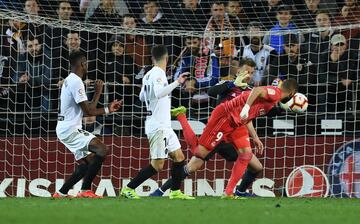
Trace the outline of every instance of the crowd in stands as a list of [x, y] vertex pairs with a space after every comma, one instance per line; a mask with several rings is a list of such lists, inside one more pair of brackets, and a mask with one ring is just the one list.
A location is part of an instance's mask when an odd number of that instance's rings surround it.
[[[68, 61], [69, 53], [75, 51], [84, 51], [88, 57], [89, 72], [85, 83], [91, 89], [92, 82], [96, 79], [103, 79], [107, 84], [107, 95], [103, 97], [102, 102], [120, 98], [124, 99], [127, 111], [134, 111], [141, 107], [136, 97], [142, 77], [151, 64], [150, 51], [154, 44], [165, 44], [168, 48], [171, 56], [167, 73], [169, 79], [175, 79], [183, 72], [191, 72], [190, 79], [174, 93], [173, 106], [182, 105], [189, 106], [209, 104], [207, 89], [223, 80], [233, 79], [236, 75], [239, 59], [250, 58], [256, 62], [257, 66], [252, 82], [254, 86], [271, 84], [274, 78], [296, 78], [300, 85], [300, 92], [307, 94], [310, 100], [310, 104], [318, 107], [310, 107], [310, 111], [325, 112], [353, 111], [357, 109], [355, 101], [358, 97], [358, 88], [360, 36], [359, 27], [355, 26], [360, 23], [360, 5], [357, 0], [232, 0], [219, 1], [205, 0], [165, 0], [161, 1], [149, 0], [70, 0], [66, 1], [44, 0], [0, 0], [0, 8], [13, 12], [22, 12], [29, 16], [26, 22], [17, 19], [15, 13], [12, 19], [2, 20], [0, 59], [0, 102], [11, 99], [12, 105], [0, 106], [1, 110], [31, 110], [48, 111], [57, 110], [59, 89], [70, 70]], [[179, 35], [167, 36], [146, 34], [137, 35], [131, 32], [125, 35], [91, 31], [74, 31], [67, 27], [78, 22], [118, 27], [131, 31], [137, 28], [156, 30], [188, 30], [190, 35]], [[64, 26], [48, 25], [34, 21], [41, 17], [51, 17], [59, 20]], [[355, 24], [354, 28], [349, 27], [336, 30], [336, 26]], [[247, 35], [236, 35], [239, 31]], [[194, 34], [190, 31], [199, 31]]]

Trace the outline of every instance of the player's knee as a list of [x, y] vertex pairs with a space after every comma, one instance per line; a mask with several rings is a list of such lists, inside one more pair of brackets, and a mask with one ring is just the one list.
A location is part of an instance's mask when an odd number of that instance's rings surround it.
[[172, 159], [173, 159], [173, 161], [177, 163], [181, 162], [185, 160], [185, 157], [181, 150], [178, 152], [176, 152]]
[[164, 160], [153, 160], [151, 163], [151, 164], [156, 171], [158, 172], [162, 171], [164, 166], [165, 162]]

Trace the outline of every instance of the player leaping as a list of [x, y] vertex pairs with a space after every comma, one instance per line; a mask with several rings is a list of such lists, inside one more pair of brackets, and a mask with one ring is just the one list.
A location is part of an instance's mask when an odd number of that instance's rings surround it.
[[[248, 84], [251, 80], [257, 64], [251, 59], [243, 59], [238, 61], [239, 65], [237, 67], [237, 74], [234, 81], [224, 81], [210, 88], [208, 92], [209, 96], [217, 97], [219, 95], [217, 103], [218, 104], [225, 101], [229, 101], [239, 95], [244, 91], [252, 91]], [[250, 148], [249, 135], [246, 126], [241, 126], [233, 131], [227, 141], [219, 143], [216, 147], [204, 160], [207, 161], [217, 153], [219, 153], [222, 157], [228, 161], [237, 161], [238, 156], [237, 149], [241, 149]], [[243, 176], [241, 184], [237, 189], [234, 196], [253, 196], [252, 194], [246, 193], [246, 189], [250, 186], [255, 179], [258, 173], [262, 171], [262, 165], [256, 156], [253, 154], [247, 170]], [[187, 108], [183, 107], [180, 107], [172, 110], [172, 115], [178, 119], [183, 129], [183, 134], [190, 150], [193, 154], [198, 145], [198, 139], [187, 121], [185, 113]], [[239, 171], [237, 168], [239, 162], [236, 162], [232, 170], [232, 174], [225, 191], [225, 195], [229, 196], [233, 194], [234, 187], [239, 180], [237, 174]], [[160, 188], [153, 192], [150, 196], [162, 196], [165, 191], [170, 187], [172, 183], [171, 177], [168, 181], [163, 184]]]
[[122, 102], [116, 100], [107, 107], [103, 108], [97, 108], [97, 104], [103, 89], [103, 83], [100, 79], [95, 82], [95, 93], [92, 102], [89, 102], [86, 94], [84, 85], [82, 80], [85, 79], [87, 71], [87, 64], [86, 57], [80, 52], [75, 52], [70, 54], [69, 58], [72, 71], [64, 81], [61, 90], [60, 103], [61, 103], [56, 132], [58, 138], [74, 155], [78, 163], [72, 175], [64, 184], [59, 191], [53, 194], [54, 198], [68, 197], [68, 191], [80, 180], [84, 178], [81, 190], [76, 196], [82, 198], [102, 198], [91, 191], [91, 184], [100, 169], [108, 151], [106, 146], [101, 141], [101, 140], [92, 134], [82, 129], [82, 122], [83, 116], [95, 116], [107, 114], [117, 111], [121, 106]]
[[184, 194], [180, 190], [181, 183], [183, 179], [182, 174], [182, 170], [185, 163], [185, 157], [181, 149], [180, 143], [175, 133], [171, 128], [171, 114], [170, 116], [171, 103], [169, 95], [176, 87], [185, 82], [187, 74], [181, 74], [179, 79], [170, 84], [168, 84], [165, 72], [168, 60], [168, 53], [166, 47], [161, 44], [152, 48], [151, 54], [154, 66], [143, 78], [142, 87], [140, 94], [140, 100], [145, 102], [148, 113], [145, 123], [145, 132], [149, 140], [151, 161], [149, 165], [141, 170], [135, 178], [131, 180], [129, 184], [121, 189], [121, 196], [131, 199], [140, 199], [134, 190], [146, 180], [163, 169], [165, 160], [169, 155], [173, 161], [171, 173], [173, 180], [169, 199], [195, 199]]
[[[196, 171], [203, 165], [207, 156], [223, 141], [227, 142], [231, 137], [231, 133], [238, 128], [245, 125], [253, 138], [257, 136], [254, 128], [253, 128], [251, 120], [259, 116], [263, 116], [269, 112], [279, 101], [286, 102], [296, 93], [298, 87], [296, 81], [293, 79], [289, 79], [284, 81], [281, 87], [268, 86], [255, 88], [251, 91], [245, 91], [235, 98], [231, 100], [218, 105], [212, 113], [204, 130], [198, 142], [198, 146], [193, 150], [195, 154], [187, 165], [185, 165], [182, 173], [183, 178]], [[250, 147], [238, 149], [237, 167], [238, 171], [236, 174], [238, 178], [242, 176], [253, 155]], [[262, 146], [262, 142], [258, 139], [254, 142], [256, 147], [261, 150]]]

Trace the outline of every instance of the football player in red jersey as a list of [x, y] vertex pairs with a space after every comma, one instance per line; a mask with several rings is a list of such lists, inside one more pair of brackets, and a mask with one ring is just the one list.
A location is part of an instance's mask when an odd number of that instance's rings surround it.
[[[195, 154], [184, 168], [183, 175], [186, 176], [190, 173], [197, 171], [203, 164], [208, 154], [222, 141], [228, 142], [232, 132], [240, 126], [245, 126], [253, 140], [256, 147], [260, 153], [263, 149], [263, 145], [256, 133], [251, 121], [255, 118], [267, 114], [279, 101], [286, 102], [297, 92], [297, 82], [293, 79], [289, 79], [284, 81], [280, 88], [272, 86], [258, 87], [255, 88], [251, 91], [245, 91], [235, 98], [229, 101], [224, 102], [215, 108], [210, 117], [202, 135], [199, 139], [199, 144], [195, 150]], [[250, 147], [238, 149], [237, 167], [240, 171], [236, 173], [240, 178], [243, 174], [247, 166], [253, 155]]]

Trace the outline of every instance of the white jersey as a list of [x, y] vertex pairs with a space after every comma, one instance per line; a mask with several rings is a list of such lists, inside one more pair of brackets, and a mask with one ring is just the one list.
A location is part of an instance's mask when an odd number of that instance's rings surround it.
[[260, 82], [264, 76], [264, 74], [266, 70], [267, 63], [270, 55], [270, 52], [275, 49], [267, 45], [264, 45], [260, 51], [255, 54], [253, 52], [251, 49], [250, 45], [246, 45], [244, 48], [242, 57], [245, 58], [249, 58], [254, 60], [256, 64], [256, 70], [253, 77], [253, 81], [256, 82]]
[[82, 124], [83, 112], [79, 104], [80, 103], [88, 100], [85, 90], [84, 85], [80, 77], [73, 73], [70, 73], [66, 79], [65, 79], [61, 89], [60, 104], [61, 104], [60, 109], [59, 118], [56, 129], [56, 132], [59, 139], [65, 139], [70, 135], [76, 130], [82, 129]]
[[145, 102], [148, 112], [150, 115], [146, 117], [145, 126], [145, 133], [148, 135], [154, 133], [159, 130], [171, 128], [171, 117], [170, 113], [171, 105], [170, 94], [172, 90], [176, 88], [180, 84], [176, 81], [169, 85], [166, 76], [165, 71], [159, 67], [155, 66], [144, 76], [142, 83], [142, 88], [140, 94], [140, 100]]

